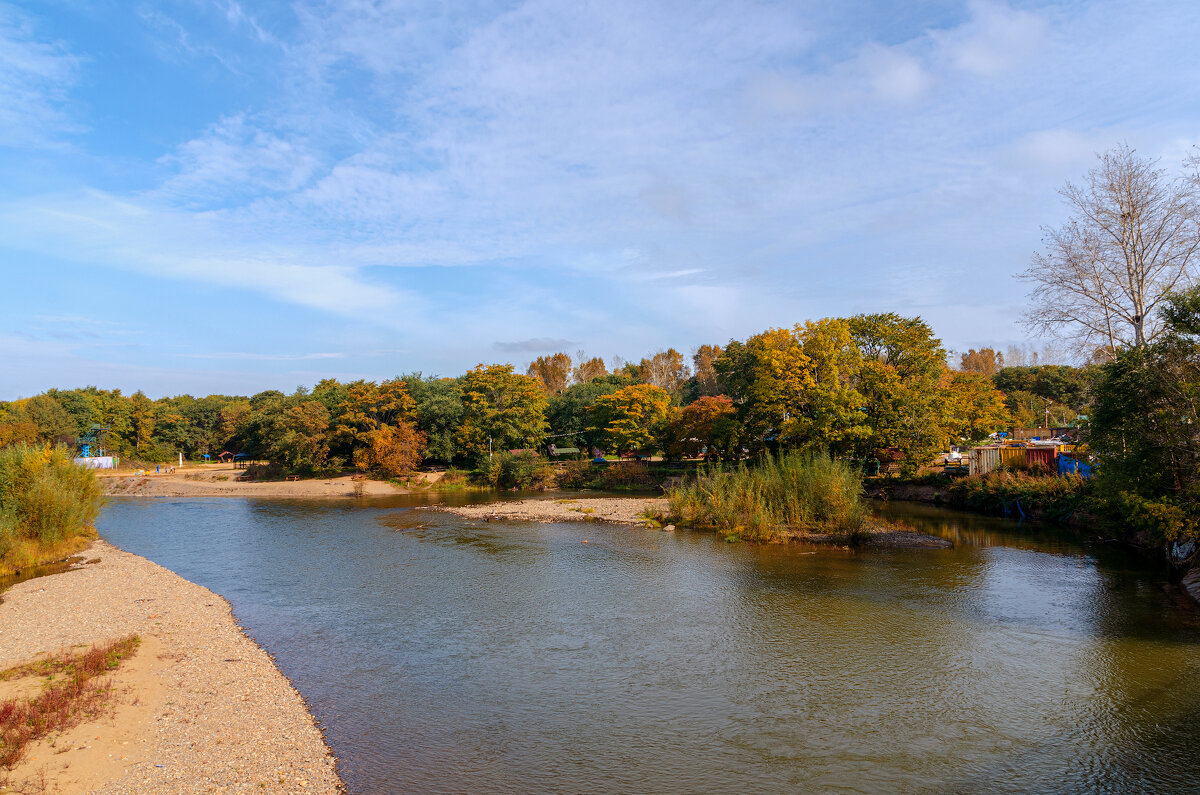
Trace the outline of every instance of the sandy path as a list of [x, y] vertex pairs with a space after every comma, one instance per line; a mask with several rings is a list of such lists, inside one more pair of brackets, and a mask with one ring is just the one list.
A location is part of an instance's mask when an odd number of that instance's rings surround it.
[[147, 560], [97, 540], [83, 555], [101, 560], [80, 569], [20, 583], [4, 593], [0, 605], [0, 670], [67, 647], [140, 634], [144, 644], [113, 678], [118, 694], [110, 713], [62, 735], [35, 743], [25, 760], [12, 771], [9, 791], [132, 793], [279, 792], [335, 793], [341, 788], [334, 761], [301, 697], [274, 665], [269, 655], [241, 632], [226, 600]]
[[440, 509], [469, 518], [480, 520], [504, 519], [546, 522], [599, 520], [622, 524], [641, 525], [646, 523], [644, 516], [646, 512], [657, 513], [666, 512], [667, 500], [663, 498], [614, 497], [610, 498], [563, 498], [531, 499], [516, 501], [446, 507]]
[[389, 482], [364, 479], [355, 479], [353, 475], [292, 481], [242, 482], [236, 480], [241, 470], [219, 470], [182, 471], [172, 474], [148, 473], [142, 476], [126, 474], [102, 474], [99, 479], [107, 495], [114, 496], [162, 497], [216, 497], [315, 498], [365, 496], [384, 496], [406, 493]]

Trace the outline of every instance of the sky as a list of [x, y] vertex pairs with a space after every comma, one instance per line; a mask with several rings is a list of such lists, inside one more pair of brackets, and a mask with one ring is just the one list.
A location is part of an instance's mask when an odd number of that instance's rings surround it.
[[669, 346], [683, 351], [821, 317], [888, 311], [925, 318], [951, 350], [1027, 342], [1017, 321], [1028, 287], [1016, 278], [1040, 244], [1040, 226], [1061, 224], [1068, 213], [1056, 191], [1092, 168], [1096, 153], [1123, 141], [1174, 170], [1200, 140], [1200, 5], [1191, 2], [713, 1], [436, 2], [165, 0], [0, 2], [0, 400], [87, 385], [160, 395], [288, 391], [324, 377], [381, 379], [408, 372], [455, 376], [479, 363], [527, 361], [559, 350], [635, 360]]

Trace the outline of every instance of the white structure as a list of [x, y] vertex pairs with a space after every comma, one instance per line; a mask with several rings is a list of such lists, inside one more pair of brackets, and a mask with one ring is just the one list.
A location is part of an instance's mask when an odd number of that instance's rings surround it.
[[116, 465], [116, 457], [112, 456], [92, 456], [88, 457], [78, 457], [74, 459], [74, 462], [85, 467], [95, 469], [115, 469]]

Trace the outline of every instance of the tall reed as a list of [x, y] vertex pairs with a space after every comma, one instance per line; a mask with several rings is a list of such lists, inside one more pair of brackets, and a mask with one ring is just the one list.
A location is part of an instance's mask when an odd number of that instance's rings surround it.
[[734, 467], [705, 467], [695, 478], [668, 492], [671, 516], [683, 524], [716, 530], [752, 540], [771, 540], [786, 534], [810, 532], [855, 534], [862, 530], [869, 511], [863, 499], [861, 474], [848, 464], [819, 453], [790, 452], [777, 457], [768, 456], [752, 467], [742, 463]]
[[20, 444], [0, 449], [0, 572], [40, 562], [60, 552], [68, 553], [79, 539], [88, 537], [103, 500], [100, 486], [94, 472], [74, 463], [71, 451], [66, 448]]

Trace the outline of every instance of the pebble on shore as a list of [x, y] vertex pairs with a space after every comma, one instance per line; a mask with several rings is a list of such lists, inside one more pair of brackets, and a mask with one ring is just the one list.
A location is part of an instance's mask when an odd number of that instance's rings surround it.
[[[114, 793], [296, 792], [335, 793], [343, 791], [335, 761], [303, 699], [279, 671], [268, 654], [243, 633], [225, 599], [145, 559], [97, 540], [82, 556], [100, 560], [77, 569], [20, 583], [4, 593], [0, 605], [0, 670], [63, 650], [137, 634], [144, 640], [141, 649], [113, 675], [117, 684], [112, 710], [67, 735], [87, 738], [87, 745], [65, 737], [39, 740], [11, 773], [10, 787], [45, 779], [50, 791]], [[141, 729], [120, 744], [119, 753], [100, 754], [101, 742], [115, 733], [119, 720]]]

